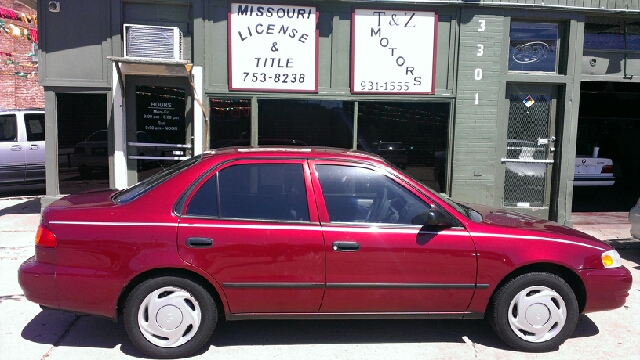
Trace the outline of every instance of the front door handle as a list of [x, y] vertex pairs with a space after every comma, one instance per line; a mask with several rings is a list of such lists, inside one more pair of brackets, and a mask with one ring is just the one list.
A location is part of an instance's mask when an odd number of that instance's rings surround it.
[[213, 240], [209, 238], [195, 237], [190, 237], [186, 239], [186, 243], [187, 247], [194, 248], [208, 248], [212, 246], [213, 244]]
[[353, 252], [358, 251], [360, 247], [359, 243], [355, 242], [337, 241], [332, 244], [333, 251]]
[[14, 145], [12, 146], [11, 147], [11, 151], [21, 151], [22, 149], [23, 148], [19, 145]]

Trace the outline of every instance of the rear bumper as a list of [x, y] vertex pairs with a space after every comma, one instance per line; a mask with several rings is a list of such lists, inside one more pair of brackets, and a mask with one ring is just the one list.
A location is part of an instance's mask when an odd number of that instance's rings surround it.
[[59, 308], [57, 297], [55, 282], [55, 265], [36, 262], [35, 257], [31, 257], [22, 263], [18, 271], [18, 280], [26, 298], [30, 301], [51, 308]]
[[613, 175], [607, 176], [602, 176], [590, 174], [580, 175], [576, 174], [574, 177], [574, 181], [573, 186], [610, 186], [614, 185], [615, 181], [615, 177]]
[[625, 303], [632, 285], [632, 277], [630, 271], [624, 267], [609, 269], [596, 269], [578, 271], [578, 274], [582, 280], [585, 286], [587, 297], [584, 313], [614, 309], [622, 307]]

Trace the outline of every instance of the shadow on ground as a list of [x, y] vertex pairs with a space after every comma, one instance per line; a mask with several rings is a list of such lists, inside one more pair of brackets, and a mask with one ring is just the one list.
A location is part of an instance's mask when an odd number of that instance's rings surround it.
[[40, 197], [30, 197], [32, 198], [24, 197], [29, 199], [27, 200], [8, 207], [0, 209], [0, 216], [8, 214], [40, 214], [41, 210], [41, 204]]
[[[374, 344], [397, 343], [465, 343], [465, 338], [476, 344], [507, 351], [513, 351], [494, 335], [488, 322], [481, 320], [299, 320], [257, 320], [220, 323], [209, 343], [195, 355], [211, 352], [211, 347], [218, 347], [321, 344]], [[38, 343], [43, 343], [63, 347], [87, 347], [114, 348], [121, 344], [121, 350], [124, 354], [135, 357], [145, 357], [129, 340], [122, 324], [116, 323], [104, 318], [89, 316], [76, 317], [71, 314], [58, 311], [46, 310], [41, 312], [26, 325], [21, 334], [24, 339]], [[598, 326], [585, 315], [581, 315], [576, 329], [572, 338], [591, 337], [599, 333]], [[49, 327], [53, 328], [62, 322], [68, 323], [69, 328], [57, 339], [42, 335], [51, 332]]]
[[629, 180], [617, 179], [613, 186], [577, 186], [573, 188], [573, 196], [572, 211], [577, 212], [628, 212], [636, 203], [640, 195], [640, 189], [635, 181]]
[[44, 182], [41, 184], [35, 184], [13, 185], [4, 185], [0, 186], [0, 198], [10, 198], [26, 196], [40, 196], [45, 195], [46, 190]]
[[620, 256], [624, 259], [629, 261], [635, 263], [634, 269], [636, 269], [640, 270], [640, 249], [635, 249], [631, 250], [619, 250]]

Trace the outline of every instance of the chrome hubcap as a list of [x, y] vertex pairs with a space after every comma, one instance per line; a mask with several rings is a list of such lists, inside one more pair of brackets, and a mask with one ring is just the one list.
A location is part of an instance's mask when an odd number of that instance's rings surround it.
[[177, 347], [189, 341], [196, 333], [201, 321], [202, 316], [200, 308], [194, 296], [182, 289], [175, 287], [168, 286], [157, 290], [151, 293], [145, 298], [140, 307], [138, 313], [138, 322], [140, 330], [147, 340], [153, 344], [160, 347]]
[[533, 286], [520, 291], [511, 302], [509, 307], [508, 318], [509, 324], [512, 330], [521, 338], [530, 342], [537, 343], [546, 341], [554, 337], [561, 331], [564, 326], [567, 315], [567, 310], [564, 302], [561, 296], [553, 290], [544, 286]]

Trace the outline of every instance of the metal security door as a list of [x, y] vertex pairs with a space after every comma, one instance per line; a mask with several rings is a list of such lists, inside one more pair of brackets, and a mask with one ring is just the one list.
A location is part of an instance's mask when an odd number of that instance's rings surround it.
[[508, 122], [506, 134], [506, 148], [505, 155], [501, 162], [504, 166], [504, 181], [503, 206], [516, 208], [520, 211], [545, 219], [549, 217], [553, 167], [556, 144], [555, 129], [555, 122], [557, 95], [557, 89], [552, 86], [518, 85], [508, 85], [506, 96], [506, 106], [508, 110]]

